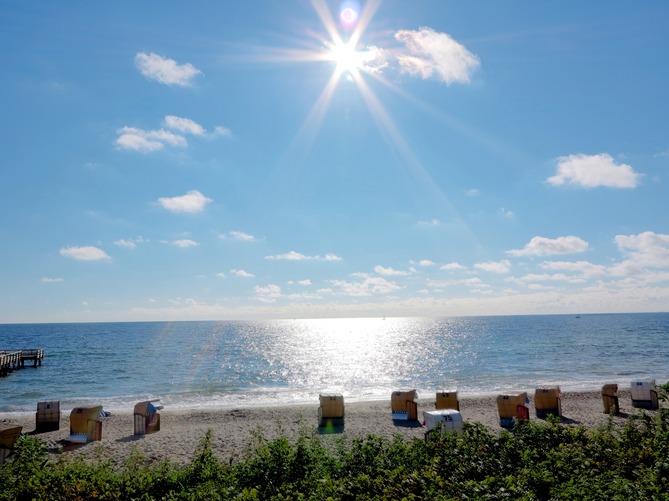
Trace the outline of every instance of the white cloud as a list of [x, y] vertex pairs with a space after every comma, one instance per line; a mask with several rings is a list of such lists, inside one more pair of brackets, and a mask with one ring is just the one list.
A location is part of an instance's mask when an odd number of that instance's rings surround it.
[[136, 248], [138, 244], [144, 243], [145, 240], [141, 237], [126, 239], [120, 239], [114, 242], [114, 245], [121, 247], [132, 249], [132, 248]]
[[503, 217], [509, 219], [514, 219], [516, 214], [512, 211], [503, 207], [499, 209], [498, 214]]
[[112, 259], [103, 250], [93, 246], [71, 246], [60, 249], [60, 254], [65, 257], [81, 261], [95, 261]]
[[479, 287], [489, 287], [484, 284], [480, 278], [476, 277], [472, 277], [464, 279], [456, 280], [433, 280], [431, 279], [427, 281], [427, 285], [431, 287], [436, 287], [440, 288], [460, 285], [464, 285], [472, 287], [474, 286]]
[[386, 276], [405, 276], [409, 275], [409, 272], [397, 270], [391, 267], [384, 267], [377, 265], [374, 269], [375, 273]]
[[635, 172], [629, 164], [617, 164], [609, 154], [603, 153], [596, 155], [589, 155], [579, 154], [559, 157], [557, 161], [557, 174], [547, 179], [548, 183], [558, 186], [568, 184], [589, 188], [600, 187], [598, 186], [617, 188], [634, 188], [638, 185], [641, 175]]
[[428, 221], [420, 221], [416, 224], [421, 227], [435, 227], [440, 225], [441, 223], [438, 219], [434, 218]]
[[115, 143], [119, 148], [144, 153], [151, 153], [162, 149], [166, 146], [179, 147], [185, 147], [189, 144], [183, 134], [189, 134], [194, 136], [211, 138], [222, 135], [228, 136], [232, 133], [224, 127], [219, 126], [215, 128], [213, 133], [208, 134], [204, 127], [191, 119], [172, 115], [166, 115], [164, 121], [164, 126], [172, 130], [158, 129], [146, 130], [134, 127], [125, 126], [117, 131], [118, 137]]
[[214, 135], [225, 136], [227, 137], [232, 135], [232, 131], [228, 128], [223, 126], [216, 126], [214, 129]]
[[387, 294], [402, 288], [393, 282], [392, 282], [380, 277], [369, 277], [360, 282], [351, 282], [340, 280], [331, 280], [330, 283], [334, 286], [339, 288], [344, 295], [357, 297], [370, 296], [376, 294]]
[[231, 268], [230, 273], [237, 277], [244, 278], [253, 278], [256, 276], [255, 275], [244, 270], [240, 269], [232, 269]]
[[185, 195], [173, 197], [162, 197], [158, 199], [158, 203], [164, 208], [169, 211], [177, 213], [195, 213], [202, 212], [207, 203], [213, 202], [212, 200], [196, 190], [191, 190]]
[[524, 282], [549, 281], [567, 281], [570, 279], [568, 275], [562, 274], [549, 274], [545, 273], [543, 274], [528, 274], [520, 278], [519, 281]]
[[503, 260], [498, 262], [489, 261], [476, 263], [474, 266], [474, 268], [489, 272], [498, 273], [508, 273], [511, 267], [511, 263], [507, 260]]
[[569, 236], [559, 237], [555, 239], [551, 239], [537, 236], [532, 238], [528, 244], [522, 249], [510, 250], [506, 253], [512, 256], [533, 256], [552, 255], [576, 253], [585, 252], [589, 246], [587, 242], [575, 236]]
[[248, 241], [253, 241], [256, 239], [253, 235], [239, 231], [231, 231], [227, 234], [232, 238], [237, 240]]
[[312, 285], [312, 283], [310, 279], [303, 279], [305, 280], [301, 280], [297, 281], [297, 283], [304, 286], [308, 286]]
[[456, 262], [452, 262], [443, 265], [438, 268], [441, 270], [458, 270], [467, 269], [464, 266]]
[[254, 291], [258, 300], [264, 302], [273, 303], [282, 296], [280, 286], [273, 284], [269, 284], [265, 287], [257, 286], [254, 289]]
[[43, 277], [42, 280], [43, 283], [59, 283], [64, 282], [64, 279], [63, 278], [59, 278]]
[[183, 147], [187, 146], [187, 140], [182, 136], [162, 129], [158, 130], [146, 130], [125, 126], [117, 131], [119, 135], [115, 143], [122, 149], [136, 151], [143, 153], [148, 153], [160, 150], [166, 145], [177, 147]]
[[270, 256], [265, 256], [265, 259], [270, 260], [284, 260], [293, 261], [314, 260], [337, 261], [341, 261], [342, 258], [333, 254], [327, 254], [322, 257], [320, 255], [312, 256], [308, 256], [295, 251], [291, 251], [287, 253]]
[[153, 53], [148, 54], [143, 52], [138, 52], [135, 57], [135, 64], [140, 73], [150, 80], [154, 80], [167, 85], [192, 86], [195, 78], [203, 73], [190, 63], [178, 64], [174, 59], [165, 58]]
[[447, 34], [436, 32], [429, 28], [422, 28], [418, 31], [406, 30], [398, 31], [395, 35], [396, 39], [404, 44], [407, 51], [396, 56], [403, 72], [426, 79], [434, 76], [439, 80], [447, 84], [456, 82], [463, 83], [469, 83], [472, 72], [480, 65], [479, 59]]
[[469, 189], [465, 190], [465, 194], [470, 197], [475, 197], [479, 195], [480, 194], [479, 190], [474, 188], [475, 189]]
[[669, 267], [669, 235], [663, 234], [659, 234], [649, 231], [634, 235], [617, 235], [614, 240], [620, 251], [638, 266], [658, 268]]
[[423, 260], [415, 261], [411, 260], [410, 263], [416, 265], [423, 267], [430, 267], [435, 265], [436, 264], [432, 261], [427, 259], [421, 259]]
[[545, 261], [538, 266], [543, 269], [553, 271], [562, 271], [580, 275], [582, 278], [587, 279], [594, 277], [603, 276], [606, 274], [606, 267], [602, 265], [598, 265], [585, 261], [565, 262], [567, 261]]
[[192, 120], [187, 118], [178, 117], [173, 115], [167, 115], [164, 120], [165, 122], [165, 126], [170, 129], [189, 134], [200, 136], [204, 135], [206, 132], [203, 126]]
[[214, 275], [218, 278], [225, 279], [226, 277], [225, 273], [221, 272]]
[[172, 245], [181, 248], [189, 248], [199, 246], [199, 243], [195, 241], [188, 239], [178, 239], [180, 240], [176, 240], [169, 242], [171, 246]]

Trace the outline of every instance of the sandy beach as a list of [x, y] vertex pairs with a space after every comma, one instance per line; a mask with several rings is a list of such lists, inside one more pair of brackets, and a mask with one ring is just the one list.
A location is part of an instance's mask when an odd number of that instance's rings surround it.
[[[204, 434], [211, 429], [214, 451], [221, 460], [228, 461], [243, 458], [253, 449], [259, 437], [270, 439], [283, 435], [292, 440], [303, 434], [318, 434], [317, 421], [318, 401], [312, 405], [300, 405], [211, 410], [175, 411], [168, 409], [161, 410], [161, 431], [148, 435], [135, 437], [131, 403], [127, 413], [114, 413], [103, 419], [102, 440], [84, 445], [68, 445], [69, 427], [69, 412], [62, 412], [59, 430], [36, 435], [46, 442], [52, 459], [64, 456], [110, 459], [119, 465], [136, 450], [151, 461], [169, 460], [180, 465], [192, 459]], [[423, 438], [426, 428], [420, 424], [423, 420], [423, 411], [434, 409], [435, 398], [418, 398], [419, 421], [414, 423], [394, 422], [391, 418], [390, 401], [345, 402], [345, 426], [343, 432], [322, 436], [324, 441], [350, 440], [372, 434], [390, 438], [397, 434], [407, 438]], [[600, 392], [562, 392], [562, 409], [564, 422], [566, 426], [582, 425], [590, 428], [606, 424], [609, 417], [604, 414]], [[460, 411], [465, 422], [479, 422], [496, 432], [500, 431], [495, 395], [480, 397], [460, 395]], [[0, 414], [0, 428], [21, 424], [25, 433], [35, 429], [35, 414]], [[629, 391], [619, 391], [621, 414], [614, 417], [615, 423], [624, 424], [629, 416], [637, 415], [642, 411], [632, 407]], [[529, 405], [531, 421], [537, 419], [531, 392]]]

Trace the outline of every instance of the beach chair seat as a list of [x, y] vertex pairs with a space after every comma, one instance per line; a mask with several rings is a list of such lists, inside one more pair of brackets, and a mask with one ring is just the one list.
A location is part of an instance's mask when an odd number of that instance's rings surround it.
[[522, 422], [529, 421], [529, 409], [526, 404], [527, 400], [527, 392], [518, 392], [516, 393], [507, 393], [498, 395], [497, 400], [498, 411], [500, 419], [500, 427], [509, 428], [513, 427], [515, 421], [520, 421]]
[[618, 384], [604, 384], [601, 391], [603, 406], [603, 412], [606, 414], [619, 414], [620, 410], [619, 405], [618, 388]]
[[4, 463], [5, 460], [12, 454], [14, 447], [16, 441], [20, 435], [22, 430], [22, 426], [16, 426], [8, 428], [0, 430], [0, 464]]
[[102, 419], [101, 421], [102, 406], [94, 406], [90, 407], [83, 407], [75, 408], [71, 411], [70, 418], [70, 436], [69, 441], [75, 443], [80, 443], [84, 444], [93, 441], [100, 441], [102, 438]]
[[344, 404], [344, 397], [340, 394], [319, 394], [318, 425], [319, 428], [340, 428], [344, 426], [345, 409]]
[[560, 417], [562, 416], [561, 405], [561, 392], [559, 387], [540, 387], [535, 390], [535, 409], [537, 417], [544, 418], [548, 415], [552, 415]]
[[445, 409], [449, 409], [460, 410], [460, 406], [457, 391], [453, 390], [454, 391], [437, 392], [436, 395], [435, 409], [440, 410]]
[[393, 420], [410, 421], [415, 421], [418, 419], [417, 402], [414, 401], [417, 397], [417, 390], [410, 390], [408, 391], [394, 391], [391, 395], [391, 414]]
[[154, 433], [160, 430], [160, 414], [158, 410], [163, 407], [156, 406], [150, 401], [144, 401], [136, 404], [133, 411], [134, 419], [134, 435], [142, 435]]
[[652, 409], [658, 409], [659, 406], [658, 401], [658, 396], [655, 379], [647, 379], [645, 380], [633, 380], [631, 383], [631, 395], [633, 407]]

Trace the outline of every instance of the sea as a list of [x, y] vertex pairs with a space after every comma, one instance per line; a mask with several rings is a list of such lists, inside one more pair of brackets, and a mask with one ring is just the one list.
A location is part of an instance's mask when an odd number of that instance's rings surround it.
[[654, 378], [659, 385], [669, 381], [669, 313], [640, 313], [632, 314], [607, 314], [416, 318], [289, 319], [285, 320], [38, 324], [0, 324], [0, 350], [43, 348], [46, 354], [41, 367], [20, 369], [0, 378], [0, 412], [35, 412], [37, 401], [60, 400], [62, 410], [91, 405], [102, 405], [107, 411], [130, 411], [137, 401], [157, 400], [167, 409], [218, 409], [315, 403], [320, 393], [342, 393], [346, 401], [388, 400], [394, 390], [417, 389], [419, 397], [433, 397], [436, 391], [457, 390], [460, 395], [486, 395], [515, 390], [533, 392], [538, 385], [559, 385], [563, 391], [598, 390], [607, 382], [629, 387], [631, 380]]

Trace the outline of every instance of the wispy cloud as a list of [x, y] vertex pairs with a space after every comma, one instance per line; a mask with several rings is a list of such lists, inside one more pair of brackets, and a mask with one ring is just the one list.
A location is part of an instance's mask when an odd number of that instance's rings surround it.
[[474, 264], [474, 268], [479, 270], [496, 273], [507, 273], [510, 271], [511, 265], [510, 261], [506, 260], [496, 261], [491, 261], [481, 262]]
[[59, 283], [64, 282], [64, 279], [63, 278], [59, 278], [43, 277], [42, 280], [43, 283]]
[[273, 284], [269, 284], [265, 287], [257, 286], [254, 289], [256, 299], [262, 302], [272, 303], [277, 301], [282, 295], [280, 286]]
[[623, 188], [636, 188], [640, 182], [641, 174], [635, 172], [629, 164], [617, 164], [609, 154], [603, 153], [596, 155], [590, 155], [578, 154], [559, 157], [556, 163], [557, 174], [548, 178], [547, 182], [556, 186], [568, 184], [586, 188], [602, 187]]
[[499, 215], [507, 219], [514, 219], [516, 214], [512, 211], [503, 207], [501, 207], [498, 212]]
[[528, 244], [522, 249], [511, 250], [507, 251], [507, 254], [518, 257], [523, 256], [537, 256], [567, 254], [585, 252], [589, 246], [587, 242], [576, 236], [564, 236], [553, 239], [537, 236], [532, 238]]
[[208, 203], [212, 202], [212, 200], [196, 190], [191, 190], [185, 195], [173, 197], [162, 197], [158, 199], [158, 203], [165, 209], [171, 212], [180, 213], [195, 213], [202, 212]]
[[255, 275], [246, 271], [242, 269], [231, 269], [230, 272], [233, 275], [237, 277], [244, 278], [253, 278], [256, 276]]
[[417, 31], [407, 30], [402, 30], [395, 33], [395, 39], [405, 45], [404, 49], [396, 56], [400, 65], [401, 71], [424, 79], [435, 78], [447, 84], [458, 83], [469, 83], [474, 70], [481, 64], [478, 57], [471, 53], [461, 44], [445, 33], [437, 32], [429, 28], [424, 27]]
[[385, 267], [378, 265], [374, 268], [375, 273], [386, 276], [406, 276], [411, 273], [406, 271], [396, 270], [391, 267]]
[[167, 115], [164, 120], [165, 126], [172, 130], [176, 130], [180, 132], [197, 136], [203, 136], [206, 132], [203, 126], [191, 119], [171, 115]]
[[265, 259], [270, 260], [276, 260], [299, 261], [312, 260], [335, 261], [341, 261], [342, 258], [334, 254], [329, 253], [324, 256], [317, 255], [315, 256], [308, 256], [295, 251], [290, 251], [287, 253], [275, 255], [265, 256]]
[[140, 237], [125, 239], [120, 239], [114, 242], [114, 245], [130, 249], [138, 247], [137, 245], [146, 242], [140, 235]]
[[178, 64], [175, 60], [152, 53], [138, 52], [135, 57], [135, 64], [140, 73], [150, 80], [153, 80], [165, 85], [190, 86], [194, 85], [194, 81], [197, 76], [203, 73], [190, 63]]
[[452, 262], [443, 265], [438, 268], [441, 270], [446, 270], [450, 271], [455, 270], [461, 270], [466, 269], [466, 267], [456, 262]]
[[72, 246], [68, 247], [60, 248], [60, 254], [65, 257], [80, 261], [91, 261], [108, 260], [112, 258], [100, 248], [93, 246]]
[[189, 118], [167, 115], [164, 119], [163, 125], [165, 128], [145, 130], [140, 128], [125, 126], [117, 130], [116, 144], [120, 149], [145, 153], [149, 153], [161, 150], [167, 146], [176, 147], [185, 147], [189, 145], [185, 135], [190, 135], [202, 138], [212, 138], [218, 136], [231, 136], [230, 130], [221, 126], [216, 126], [213, 133], [208, 133], [204, 126]]
[[195, 247], [199, 246], [199, 243], [193, 240], [189, 239], [180, 239], [167, 242], [170, 245], [180, 248], [188, 248]]
[[357, 282], [352, 282], [341, 280], [331, 280], [330, 283], [341, 291], [344, 295], [356, 297], [361, 297], [382, 294], [388, 294], [402, 288], [395, 283], [387, 280], [381, 277], [369, 277]]
[[117, 146], [122, 149], [146, 153], [157, 151], [162, 149], [167, 145], [175, 147], [184, 147], [188, 145], [186, 139], [182, 136], [163, 129], [157, 130], [145, 130], [133, 127], [124, 126], [117, 131], [118, 135], [116, 142]]
[[434, 219], [424, 221], [420, 221], [415, 224], [420, 227], [435, 227], [440, 225], [441, 223], [439, 219], [433, 218]]
[[230, 231], [227, 235], [231, 238], [236, 240], [247, 241], [254, 241], [256, 238], [252, 235], [244, 232], [238, 231]]

